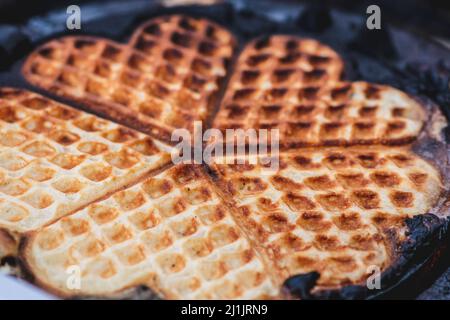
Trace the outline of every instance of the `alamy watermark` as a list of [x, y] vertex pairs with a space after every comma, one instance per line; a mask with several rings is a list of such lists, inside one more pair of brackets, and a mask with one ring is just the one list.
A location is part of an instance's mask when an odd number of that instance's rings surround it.
[[367, 18], [366, 23], [366, 25], [369, 30], [380, 29], [381, 29], [381, 10], [379, 6], [377, 5], [371, 5], [367, 7], [366, 13], [371, 15]]
[[176, 146], [177, 152], [172, 153], [172, 160], [174, 164], [184, 163], [185, 164], [246, 164], [262, 164], [266, 169], [276, 171], [279, 167], [279, 129], [227, 129], [223, 131], [213, 128], [208, 129], [203, 132], [202, 121], [194, 121], [193, 133], [186, 129], [177, 129], [173, 131], [171, 138], [172, 142], [179, 142]]
[[80, 30], [81, 28], [81, 10], [79, 6], [77, 5], [70, 5], [69, 7], [68, 5], [66, 12], [68, 16], [66, 20], [66, 27], [70, 30]]

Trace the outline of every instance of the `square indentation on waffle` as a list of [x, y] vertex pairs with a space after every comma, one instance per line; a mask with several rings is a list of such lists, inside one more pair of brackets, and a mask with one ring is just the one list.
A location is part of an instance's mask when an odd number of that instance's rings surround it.
[[[106, 296], [131, 286], [142, 284], [147, 285], [165, 298], [201, 299], [262, 298], [272, 297], [278, 294], [278, 287], [274, 287], [261, 262], [249, 242], [234, 222], [227, 206], [225, 206], [199, 168], [191, 165], [179, 165], [165, 171], [134, 186], [62, 219], [38, 232], [29, 239], [24, 256], [32, 271], [43, 285], [65, 295], [85, 295]], [[67, 275], [65, 271], [71, 264], [81, 267], [81, 289], [72, 291], [66, 287]]]
[[326, 149], [311, 151], [295, 151], [282, 154], [279, 171], [272, 171], [260, 164], [215, 165], [214, 169], [221, 180], [221, 189], [230, 196], [240, 215], [235, 219], [246, 227], [250, 237], [254, 237], [270, 260], [281, 272], [280, 284], [289, 276], [316, 271], [320, 273], [319, 286], [329, 287], [360, 283], [369, 276], [368, 266], [376, 266], [383, 270], [390, 265], [391, 248], [387, 245], [391, 240], [386, 238], [386, 229], [401, 239], [403, 235], [404, 220], [408, 217], [427, 213], [433, 207], [441, 192], [442, 186], [440, 175], [433, 166], [407, 149], [370, 148]]
[[391, 87], [361, 82], [348, 83], [340, 81], [343, 63], [339, 55], [330, 48], [314, 40], [288, 36], [272, 36], [254, 41], [246, 46], [239, 58], [214, 123], [215, 127], [224, 130], [228, 128], [257, 129], [270, 129], [275, 128], [280, 130], [280, 145], [284, 147], [329, 146], [369, 144], [403, 144], [408, 143], [417, 136], [421, 129], [425, 118], [421, 105], [406, 94]]
[[23, 72], [26, 78], [35, 85], [86, 104], [88, 108], [143, 131], [170, 140], [170, 132], [175, 128], [192, 128], [193, 121], [205, 119], [209, 105], [219, 88], [226, 71], [226, 63], [233, 54], [234, 41], [230, 33], [214, 23], [207, 20], [175, 15], [152, 19], [138, 28], [132, 37], [129, 44], [121, 44], [100, 38], [79, 36], [61, 38], [48, 42], [31, 54], [24, 66]]
[[169, 162], [171, 148], [142, 134], [97, 117], [71, 108], [34, 93], [25, 90], [1, 88], [0, 96], [0, 225], [12, 231], [26, 231], [39, 227], [129, 184], [143, 176]]

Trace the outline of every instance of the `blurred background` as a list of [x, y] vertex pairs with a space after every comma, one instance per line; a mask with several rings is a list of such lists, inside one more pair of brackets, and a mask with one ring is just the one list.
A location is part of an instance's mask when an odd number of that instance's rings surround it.
[[[367, 7], [372, 4], [379, 5], [382, 9], [382, 14], [383, 20], [395, 24], [400, 24], [420, 32], [435, 37], [450, 47], [450, 0], [444, 0], [337, 0], [278, 0], [277, 3], [283, 2], [290, 3], [308, 4], [324, 8], [339, 8], [347, 11], [364, 14]], [[19, 24], [34, 16], [42, 14], [52, 9], [67, 7], [68, 5], [75, 4], [82, 6], [83, 3], [90, 2], [113, 3], [122, 1], [112, 0], [103, 0], [99, 1], [85, 0], [41, 0], [37, 1], [33, 0], [0, 0], [0, 24]], [[203, 4], [223, 2], [231, 2], [250, 3], [256, 6], [269, 1], [261, 0], [144, 0], [141, 2], [155, 3], [162, 2], [166, 4], [189, 4], [196, 3]]]

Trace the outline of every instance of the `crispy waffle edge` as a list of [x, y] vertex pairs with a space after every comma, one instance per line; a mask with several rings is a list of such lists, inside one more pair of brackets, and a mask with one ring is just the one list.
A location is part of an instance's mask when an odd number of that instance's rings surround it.
[[443, 183], [443, 189], [433, 208], [427, 213], [408, 218], [404, 222], [404, 228], [407, 235], [405, 239], [400, 240], [391, 232], [385, 232], [389, 243], [391, 263], [380, 275], [381, 290], [371, 290], [364, 284], [359, 284], [344, 286], [340, 288], [329, 288], [315, 290], [315, 285], [320, 275], [315, 272], [295, 275], [285, 280], [281, 290], [285, 297], [292, 299], [309, 299], [313, 300], [334, 299], [376, 299], [388, 293], [404, 280], [408, 280], [420, 266], [433, 262], [428, 262], [440, 254], [438, 249], [450, 225], [450, 147], [448, 137], [448, 123], [438, 106], [429, 101], [417, 97], [413, 97], [426, 108], [427, 121], [419, 137], [411, 146], [412, 152], [424, 159], [437, 169]]
[[[447, 200], [448, 194], [443, 194], [440, 199], [439, 210], [439, 216], [434, 213], [429, 213], [405, 220], [408, 236], [403, 242], [392, 237], [390, 243], [392, 250], [392, 260], [390, 265], [382, 274], [382, 284], [387, 283], [386, 290], [400, 279], [399, 273], [405, 272], [417, 257], [432, 250], [432, 246], [429, 242], [436, 244], [439, 239], [439, 232], [447, 225], [450, 212], [450, 207], [441, 202]], [[427, 109], [428, 121], [418, 140], [413, 144], [412, 149], [416, 154], [432, 163], [434, 167], [438, 168], [445, 181], [445, 191], [448, 191], [448, 181], [450, 174], [448, 167], [448, 160], [442, 152], [442, 148], [448, 152], [447, 141], [436, 136], [433, 132], [440, 129], [435, 128], [440, 111], [434, 106]], [[363, 286], [355, 285], [329, 290], [323, 290], [313, 291], [314, 285], [314, 274], [300, 274], [292, 277], [302, 277], [301, 285], [305, 284], [301, 298], [313, 299], [334, 298], [341, 298], [350, 299], [371, 297], [370, 292]], [[82, 100], [80, 102], [95, 112], [116, 120], [135, 129], [145, 132], [146, 128], [140, 128], [140, 123], [131, 117], [124, 116], [117, 110], [118, 114], [111, 115], [111, 106]], [[139, 297], [144, 289], [139, 286], [124, 289], [108, 298], [116, 298]], [[26, 255], [27, 246], [34, 232], [29, 232], [21, 241], [19, 248], [19, 257]], [[152, 129], [152, 135], [164, 140], [171, 134], [156, 124]], [[409, 138], [388, 145], [406, 144], [413, 142], [416, 138]], [[294, 294], [295, 288], [285, 291], [286, 297], [299, 298]], [[59, 295], [61, 294], [56, 292], [44, 283], [36, 280], [39, 285]], [[31, 268], [25, 263], [23, 268], [31, 274]], [[158, 298], [158, 294], [150, 291], [150, 296]], [[215, 182], [216, 180], [213, 170], [209, 172]], [[24, 74], [27, 78], [25, 63], [24, 68]], [[299, 147], [291, 144], [288, 148]], [[286, 285], [282, 290], [287, 290]]]
[[[22, 66], [21, 71], [24, 78], [32, 85], [39, 88], [70, 100], [78, 104], [86, 110], [152, 136], [170, 144], [174, 144], [171, 140], [171, 134], [173, 129], [168, 125], [163, 124], [150, 117], [141, 117], [126, 107], [117, 103], [104, 101], [100, 98], [93, 97], [87, 98], [86, 95], [80, 97], [76, 97], [55, 85], [53, 81], [49, 81], [33, 74], [32, 70], [32, 66], [41, 49], [50, 48], [58, 41], [66, 39], [73, 40], [77, 39], [98, 41], [108, 44], [114, 44], [125, 48], [125, 50], [133, 50], [132, 45], [136, 44], [146, 27], [166, 17], [190, 18], [190, 15], [180, 15], [174, 14], [155, 17], [147, 21], [140, 24], [134, 31], [128, 42], [116, 42], [110, 39], [87, 35], [67, 36], [58, 37], [47, 41], [34, 49], [28, 56]], [[223, 77], [217, 79], [218, 90], [209, 96], [209, 98], [206, 102], [206, 114], [203, 120], [208, 120], [208, 118], [213, 112], [221, 94], [225, 87], [228, 70], [231, 61], [235, 58], [236, 52], [237, 42], [233, 34], [229, 32], [231, 39], [230, 46], [232, 53], [228, 61], [224, 60], [226, 73]], [[206, 23], [219, 29], [229, 31], [212, 20], [201, 18], [202, 22]], [[192, 131], [192, 123], [188, 126]]]

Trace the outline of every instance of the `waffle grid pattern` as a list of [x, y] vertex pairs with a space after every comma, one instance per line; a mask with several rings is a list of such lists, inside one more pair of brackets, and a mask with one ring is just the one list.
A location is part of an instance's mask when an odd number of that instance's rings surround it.
[[[51, 91], [86, 103], [95, 111], [120, 122], [124, 122], [152, 135], [169, 140], [171, 131], [177, 128], [187, 128], [192, 130], [193, 120], [204, 120], [225, 75], [227, 61], [231, 58], [233, 51], [233, 39], [229, 33], [217, 25], [204, 19], [196, 19], [178, 16], [167, 16], [154, 19], [140, 27], [132, 37], [129, 44], [125, 45], [94, 37], [66, 37], [49, 42], [33, 53], [24, 67], [24, 73], [30, 82]], [[111, 114], [110, 108], [115, 110], [116, 114]]]
[[288, 276], [316, 271], [321, 273], [319, 285], [330, 287], [362, 282], [368, 276], [368, 266], [375, 265], [383, 269], [389, 265], [391, 250], [385, 242], [383, 230], [387, 228], [402, 228], [404, 219], [429, 210], [439, 198], [441, 187], [440, 177], [428, 163], [406, 150], [368, 148], [364, 150], [327, 150], [296, 152], [282, 155], [280, 170], [273, 172], [261, 165], [246, 164], [236, 165], [215, 165], [215, 171], [222, 180], [222, 189], [231, 194], [239, 215], [237, 220], [243, 223], [257, 243], [261, 244], [269, 258], [280, 271], [280, 285]]
[[0, 89], [0, 189], [1, 195], [0, 226], [9, 228], [16, 231], [27, 231], [44, 225], [116, 190], [121, 188], [170, 161], [168, 153], [170, 148], [142, 134], [88, 114], [72, 109], [33, 93], [12, 89]]
[[[60, 105], [28, 92], [0, 91], [0, 225], [11, 231], [27, 231], [26, 242], [19, 255], [41, 286], [63, 296], [112, 296], [134, 286], [146, 285], [163, 297], [181, 299], [241, 298], [284, 298], [281, 285], [289, 276], [314, 271], [321, 272], [317, 290], [361, 284], [367, 276], [367, 267], [374, 264], [384, 270], [392, 264], [391, 240], [386, 238], [388, 228], [400, 241], [406, 239], [404, 219], [425, 213], [434, 206], [443, 188], [439, 171], [413, 152], [408, 144], [420, 134], [425, 118], [425, 111], [420, 104], [401, 91], [390, 87], [361, 82], [348, 83], [341, 80], [343, 61], [332, 49], [314, 40], [287, 36], [272, 36], [250, 42], [239, 55], [213, 123], [214, 128], [279, 129], [281, 146], [295, 150], [282, 150], [279, 171], [266, 173], [264, 165], [212, 165], [208, 174], [203, 166], [179, 165], [152, 174], [164, 166], [165, 153], [172, 149], [135, 131]], [[192, 128], [192, 121], [209, 119], [212, 104], [226, 75], [226, 64], [233, 56], [235, 41], [228, 31], [207, 20], [174, 15], [152, 19], [137, 29], [127, 45], [88, 36], [66, 37], [51, 41], [38, 48], [26, 61], [23, 72], [29, 82], [53, 93], [82, 103], [87, 109], [162, 140], [168, 140], [174, 128]], [[80, 291], [67, 288], [67, 268], [72, 265], [81, 267], [82, 285]], [[32, 194], [33, 187], [48, 193], [53, 202], [44, 209], [47, 197]], [[39, 179], [49, 168], [58, 174], [45, 181]], [[20, 215], [19, 203], [30, 211], [40, 215]], [[81, 167], [95, 163], [94, 173]], [[32, 167], [33, 185], [25, 170]], [[111, 168], [109, 174], [103, 174], [102, 166]], [[43, 163], [47, 170], [36, 170]]]
[[287, 36], [274, 36], [257, 40], [246, 46], [239, 58], [220, 109], [214, 121], [214, 127], [224, 130], [228, 128], [243, 129], [267, 129], [278, 128], [280, 132], [280, 145], [288, 148], [314, 146], [339, 146], [369, 144], [403, 144], [409, 142], [416, 137], [422, 126], [424, 115], [419, 104], [400, 91], [389, 87], [360, 82], [348, 83], [340, 81], [343, 65], [341, 58], [331, 49], [313, 40]]
[[33, 266], [42, 273], [49, 272], [48, 276], [53, 285], [57, 284], [63, 294], [67, 292], [67, 275], [64, 271], [72, 265], [80, 266], [83, 275], [82, 288], [84, 294], [99, 294], [118, 291], [128, 284], [141, 281], [154, 288], [158, 288], [165, 297], [191, 299], [267, 298], [277, 293], [259, 260], [247, 240], [236, 227], [231, 216], [198, 168], [181, 165], [168, 170], [133, 187], [120, 192], [104, 201], [92, 205], [77, 213], [62, 219], [38, 233], [30, 249], [34, 261]]

